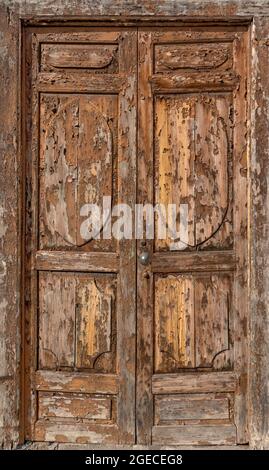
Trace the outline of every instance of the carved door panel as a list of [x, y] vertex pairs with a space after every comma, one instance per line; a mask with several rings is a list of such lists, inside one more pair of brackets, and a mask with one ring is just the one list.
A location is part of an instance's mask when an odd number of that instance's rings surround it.
[[[234, 32], [231, 28], [192, 29], [166, 28], [72, 28], [29, 29], [24, 38], [26, 61], [22, 77], [28, 92], [24, 96], [26, 172], [25, 203], [26, 216], [25, 297], [25, 408], [26, 438], [31, 440], [102, 444], [136, 443], [147, 445], [230, 444], [248, 442], [246, 401], [247, 369], [247, 103], [247, 32], [239, 25]], [[157, 214], [154, 238], [135, 241], [135, 237], [119, 240], [106, 236], [107, 218], [103, 216], [99, 236], [84, 238], [90, 225], [87, 218], [90, 204], [103, 205], [103, 197], [110, 201], [108, 209], [118, 203], [128, 204], [134, 212], [134, 203], [160, 205], [166, 210], [170, 204], [177, 204], [177, 214], [171, 213], [164, 223], [166, 235], [159, 238], [157, 231], [159, 220]], [[178, 225], [183, 220], [180, 204], [187, 208], [187, 222], [175, 240], [170, 225], [174, 217]]]
[[111, 197], [111, 205], [123, 202], [133, 207], [135, 200], [136, 114], [136, 75], [137, 65], [136, 48], [131, 47], [137, 38], [136, 30], [112, 31], [93, 28], [85, 32], [29, 32], [26, 37], [27, 55], [25, 79], [31, 92], [25, 107], [32, 125], [26, 129], [27, 136], [26, 239], [27, 243], [26, 316], [26, 414], [27, 438], [32, 440], [85, 443], [103, 443], [134, 442], [135, 430], [135, 265], [136, 261], [135, 240], [119, 241], [103, 237], [85, 239], [82, 227], [87, 221], [87, 204], [102, 205], [102, 197]]
[[147, 251], [151, 258], [147, 267], [138, 262], [138, 274], [137, 423], [138, 442], [157, 445], [212, 444], [230, 444], [247, 442], [246, 404], [247, 364], [246, 337], [247, 333], [247, 176], [246, 123], [247, 119], [246, 98], [247, 37], [245, 31], [167, 31], [139, 30], [138, 129], [138, 197], [140, 203], [162, 204], [166, 208], [171, 204], [177, 204], [176, 221], [181, 221], [180, 204], [184, 204], [188, 211], [184, 231], [175, 242], [169, 229], [171, 220], [166, 218], [166, 236], [159, 240], [155, 229], [155, 240], [138, 241], [138, 256]]

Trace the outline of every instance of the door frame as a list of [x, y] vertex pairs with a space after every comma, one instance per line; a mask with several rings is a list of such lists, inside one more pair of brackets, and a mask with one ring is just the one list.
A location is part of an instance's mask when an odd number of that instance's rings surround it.
[[[269, 269], [267, 260], [269, 251], [268, 232], [269, 215], [264, 209], [267, 203], [266, 179], [269, 175], [269, 163], [268, 159], [269, 145], [267, 141], [269, 121], [268, 115], [269, 79], [268, 41], [269, 37], [269, 11], [268, 2], [261, 0], [256, 6], [248, 0], [242, 5], [240, 0], [229, 3], [214, 0], [208, 4], [197, 6], [197, 2], [188, 5], [183, 1], [138, 5], [108, 0], [104, 6], [81, 5], [79, 1], [75, 2], [75, 8], [71, 11], [68, 3], [55, 1], [53, 7], [48, 0], [43, 0], [42, 4], [20, 5], [18, 1], [8, 8], [5, 2], [0, 1], [1, 15], [0, 28], [6, 53], [3, 57], [3, 81], [5, 85], [1, 91], [1, 97], [9, 110], [9, 118], [2, 112], [0, 118], [0, 126], [5, 154], [0, 163], [1, 189], [4, 197], [1, 214], [4, 230], [1, 234], [1, 289], [4, 285], [3, 298], [0, 311], [6, 346], [0, 349], [0, 356], [2, 367], [0, 374], [0, 385], [5, 407], [0, 409], [0, 414], [4, 424], [0, 431], [0, 441], [4, 448], [11, 448], [24, 441], [23, 431], [22, 406], [21, 380], [23, 367], [23, 354], [21, 346], [21, 340], [23, 333], [22, 293], [23, 288], [22, 263], [22, 240], [23, 188], [21, 183], [24, 175], [23, 164], [23, 145], [21, 123], [21, 108], [23, 100], [21, 89], [22, 30], [27, 26], [49, 25], [62, 23], [74, 26], [79, 20], [91, 25], [102, 18], [103, 25], [109, 22], [140, 24], [151, 21], [156, 25], [166, 25], [215, 24], [216, 20], [221, 24], [245, 24], [249, 26], [252, 54], [249, 74], [250, 78], [249, 126], [250, 130], [248, 171], [249, 191], [249, 288], [248, 301], [250, 309], [249, 327], [249, 402], [250, 448], [269, 449], [268, 386], [269, 360], [268, 320], [269, 316], [268, 287]], [[119, 18], [119, 14], [125, 14], [124, 19]]]
[[[66, 20], [64, 27], [68, 23], [67, 30], [77, 31], [85, 29], [92, 26], [99, 28], [128, 28], [139, 31], [139, 28], [156, 28], [156, 22], [151, 19], [139, 19], [133, 20], [130, 18], [122, 21], [120, 25], [114, 23], [114, 18], [103, 20], [91, 19], [88, 23], [80, 20], [72, 21]], [[248, 22], [242, 21], [232, 21], [228, 24], [221, 22], [203, 21], [198, 23], [192, 20], [176, 22], [165, 18], [157, 22], [159, 27], [163, 27], [180, 29], [191, 28], [197, 28], [201, 30], [212, 27], [214, 29], [222, 26], [227, 30], [234, 31], [237, 26], [247, 26]], [[136, 401], [139, 401], [138, 396], [141, 392], [141, 388], [138, 383], [141, 371], [140, 356], [138, 353], [139, 344], [143, 342], [141, 328], [150, 328], [150, 322], [145, 321], [141, 323], [141, 319], [137, 312], [137, 302], [136, 304], [136, 352], [134, 360], [136, 366], [135, 376], [136, 380], [135, 389], [136, 389], [134, 406], [136, 410], [136, 419], [139, 419], [140, 415], [139, 410], [136, 405]], [[25, 339], [22, 338], [23, 348], [22, 388], [22, 392], [24, 396], [22, 410], [25, 405], [25, 401], [30, 390], [29, 376], [31, 376], [30, 370], [26, 375], [25, 369], [29, 363], [27, 357], [29, 354], [29, 348], [25, 346]], [[150, 445], [149, 435], [147, 431], [141, 433], [142, 425], [138, 425], [136, 420], [135, 428], [136, 428], [135, 439], [138, 439], [138, 444]], [[141, 175], [139, 157], [139, 145], [137, 145], [136, 180], [136, 194], [137, 202], [141, 202], [139, 196], [139, 178]], [[38, 32], [44, 31], [44, 24], [36, 21], [30, 20], [30, 24], [24, 27], [23, 31], [31, 31]], [[140, 288], [139, 278], [143, 276], [143, 267], [137, 262], [136, 271], [136, 298], [139, 303], [138, 293], [138, 287]], [[136, 117], [137, 127], [137, 136], [139, 137], [141, 130], [138, 121], [141, 111], [139, 103], [139, 96], [136, 97], [137, 103]], [[27, 110], [27, 93], [29, 94], [29, 84], [23, 83], [22, 96], [25, 100], [24, 105]], [[27, 260], [25, 255], [23, 269], [24, 281], [23, 285], [25, 290], [27, 283]], [[48, 26], [55, 28], [62, 28], [64, 24], [56, 19], [55, 22], [50, 21]], [[22, 213], [26, 212], [27, 203], [26, 198], [26, 187], [23, 187], [23, 197], [24, 197]], [[27, 429], [26, 410], [24, 410], [24, 415], [22, 416], [23, 424], [22, 432], [24, 434]], [[23, 307], [22, 327], [24, 330], [24, 323], [28, 318], [26, 312], [25, 303]], [[141, 92], [139, 75], [140, 70], [138, 66], [137, 73], [137, 84], [138, 96]], [[25, 161], [23, 185], [27, 177], [27, 165], [26, 161], [28, 157], [24, 157]], [[26, 250], [26, 244], [24, 230], [23, 226], [22, 241], [24, 245], [23, 254]], [[25, 134], [25, 130], [21, 138], [27, 156], [27, 146], [24, 140]], [[136, 248], [136, 256], [141, 248], [136, 241], [132, 241]], [[22, 126], [30, 117], [25, 112], [22, 121]], [[150, 409], [148, 415], [149, 422], [153, 416], [153, 410]], [[25, 80], [26, 74], [21, 77]], [[27, 56], [25, 55], [23, 58], [24, 62]], [[26, 44], [24, 53], [26, 54]], [[28, 335], [26, 331], [23, 335]], [[24, 112], [22, 106], [22, 113]], [[143, 401], [142, 397], [139, 398]]]
[[[153, 309], [150, 298], [146, 296], [145, 283], [146, 281], [150, 292], [153, 288], [153, 277], [145, 281], [145, 267], [135, 260], [131, 263], [136, 271], [136, 284], [134, 288], [136, 292], [136, 300], [134, 304], [136, 323], [135, 331], [136, 345], [136, 351], [133, 359], [134, 365], [134, 375], [136, 382], [134, 386], [134, 409], [136, 413], [131, 420], [135, 429], [134, 436], [134, 444], [151, 445], [151, 432], [154, 414], [153, 407], [153, 398], [151, 398], [151, 376], [153, 375], [152, 366], [154, 346], [147, 344], [145, 337], [153, 339], [152, 330], [152, 321]], [[140, 203], [151, 202], [153, 187], [148, 190], [148, 179], [143, 173], [145, 161], [140, 143], [140, 138], [148, 150], [150, 159], [152, 155], [151, 140], [152, 136], [147, 134], [143, 130], [144, 126], [139, 119], [143, 117], [147, 122], [151, 121], [152, 105], [144, 106], [144, 101], [140, 102], [139, 95], [148, 96], [148, 83], [144, 79], [143, 75], [145, 71], [140, 63], [138, 46], [136, 51], [137, 65], [137, 95], [135, 99], [136, 105], [136, 136], [136, 187], [135, 202]], [[29, 437], [29, 426], [27, 416], [35, 414], [35, 400], [31, 400], [31, 390], [33, 361], [29, 359], [34, 354], [33, 347], [30, 347], [24, 342], [24, 368], [23, 372], [25, 377], [23, 389], [25, 396], [24, 402], [26, 407], [24, 415], [25, 429]], [[227, 25], [219, 22], [201, 22], [198, 27], [195, 21], [177, 25], [166, 20], [160, 21], [160, 27], [178, 31], [189, 27], [193, 30], [197, 29], [204, 31], [212, 26], [212, 31], [219, 31], [223, 25], [224, 30], [234, 33], [237, 27], [241, 30], [246, 26], [245, 22], [238, 22]], [[26, 255], [24, 272], [25, 280], [24, 284], [26, 293], [28, 287], [30, 302], [33, 306], [28, 310], [25, 306], [25, 324], [30, 323], [30, 328], [26, 328], [25, 336], [36, 337], [36, 327], [33, 322], [34, 312], [37, 308], [34, 289], [28, 281], [28, 277], [31, 278], [30, 269], [34, 268]], [[155, 22], [143, 19], [132, 21], [129, 17], [127, 21], [122, 21], [122, 29], [137, 31], [138, 36], [140, 31], [156, 31]], [[67, 26], [69, 31], [90, 31], [90, 27], [106, 29], [121, 29], [121, 27], [112, 21], [98, 22], [93, 24], [93, 20], [82, 26], [80, 21]], [[34, 165], [30, 163], [31, 159], [31, 144], [27, 145], [25, 140], [26, 164], [24, 182], [27, 178], [27, 174], [34, 173], [31, 179], [33, 188], [40, 183], [35, 182], [37, 177]], [[33, 26], [31, 20], [31, 24], [24, 28], [24, 32], [44, 33], [44, 25]], [[23, 122], [32, 122], [32, 113], [28, 115], [26, 109], [35, 109], [35, 102], [33, 104], [25, 102], [25, 112]], [[143, 248], [141, 242], [132, 239], [132, 246], [136, 248], [136, 260]], [[23, 93], [26, 101], [30, 93], [31, 83], [25, 83]], [[62, 30], [62, 25], [50, 24], [50, 31], [56, 33]], [[28, 219], [26, 217], [24, 238], [25, 242], [24, 252], [26, 253]], [[145, 355], [151, 352], [151, 360], [144, 363], [142, 351], [146, 351]], [[25, 196], [25, 207], [23, 214], [30, 203], [27, 199], [27, 188], [25, 187], [23, 192]], [[153, 243], [146, 242], [152, 258], [153, 254]], [[125, 251], [126, 240], [124, 244], [120, 244], [119, 249]], [[25, 45], [25, 60], [27, 60], [27, 43]], [[33, 215], [38, 210], [32, 207]], [[149, 74], [153, 72], [149, 63]], [[150, 172], [150, 165], [144, 172]], [[128, 190], [124, 197], [129, 198]], [[118, 410], [121, 418], [121, 405]], [[25, 43], [29, 35], [25, 34]], [[36, 344], [34, 338], [30, 343]], [[27, 72], [23, 76], [26, 80]], [[37, 145], [34, 143], [34, 152]], [[127, 414], [123, 411], [123, 417]]]

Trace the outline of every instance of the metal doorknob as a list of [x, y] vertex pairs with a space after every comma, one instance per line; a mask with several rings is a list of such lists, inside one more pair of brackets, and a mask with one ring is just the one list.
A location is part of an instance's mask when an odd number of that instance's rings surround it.
[[149, 262], [150, 257], [149, 252], [145, 251], [144, 251], [140, 254], [139, 259], [140, 263], [143, 265], [147, 265]]

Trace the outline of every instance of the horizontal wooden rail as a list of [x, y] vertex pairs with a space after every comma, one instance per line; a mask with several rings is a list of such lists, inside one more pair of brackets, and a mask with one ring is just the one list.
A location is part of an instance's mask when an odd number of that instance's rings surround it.
[[168, 273], [175, 272], [196, 272], [229, 271], [234, 270], [236, 266], [236, 261], [234, 253], [230, 251], [217, 251], [213, 252], [202, 252], [188, 253], [176, 252], [156, 253], [153, 255], [152, 266], [152, 272], [158, 272]]
[[36, 254], [36, 261], [35, 266], [37, 270], [44, 271], [50, 270], [51, 271], [72, 271], [95, 272], [117, 272], [119, 268], [119, 256], [115, 253], [94, 253], [57, 251], [38, 251]]
[[196, 372], [192, 373], [155, 374], [152, 379], [152, 388], [153, 394], [189, 393], [214, 392], [230, 392], [235, 391], [237, 380], [236, 376], [234, 372]]
[[118, 377], [113, 374], [88, 374], [84, 372], [49, 371], [37, 371], [35, 374], [35, 386], [38, 391], [59, 391], [66, 392], [89, 393], [118, 394]]

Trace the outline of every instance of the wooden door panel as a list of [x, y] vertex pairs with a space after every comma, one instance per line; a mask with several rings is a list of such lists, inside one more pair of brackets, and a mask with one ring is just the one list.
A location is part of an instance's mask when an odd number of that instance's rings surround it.
[[39, 345], [38, 350], [39, 368], [56, 370], [62, 367], [66, 367], [73, 368], [75, 364], [75, 317], [76, 295], [76, 280], [73, 275], [67, 275], [64, 273], [57, 274], [49, 272], [41, 272], [39, 278], [39, 314], [38, 323]]
[[[139, 32], [139, 79], [138, 160], [139, 202], [161, 204], [168, 209], [168, 204], [177, 204], [176, 222], [180, 223], [181, 215], [179, 204], [188, 204], [187, 233], [173, 241], [172, 233], [167, 230], [166, 237], [158, 239], [158, 224], [155, 225], [155, 239], [138, 243], [138, 255], [147, 249], [151, 262], [147, 268], [138, 263], [138, 335], [137, 434], [139, 443], [177, 445], [192, 444], [201, 445], [246, 443], [248, 439], [246, 403], [247, 330], [242, 327], [247, 321], [247, 231], [247, 189], [245, 167], [241, 157], [246, 153], [247, 91], [247, 35], [243, 29], [235, 33], [218, 29], [207, 31], [157, 31], [145, 28]], [[168, 229], [173, 215], [165, 219]]]
[[[186, 249], [199, 246], [200, 249], [206, 248], [227, 249], [233, 247], [233, 231], [231, 210], [232, 206], [231, 140], [232, 132], [232, 97], [230, 93], [224, 94], [211, 93], [205, 94], [192, 93], [194, 94], [155, 95], [155, 166], [156, 172], [155, 201], [166, 207], [170, 204], [188, 204], [188, 227], [186, 240], [180, 240], [186, 244]], [[168, 232], [166, 240], [156, 240], [156, 249], [168, 250], [172, 240]]]
[[209, 367], [215, 370], [228, 370], [232, 368], [233, 364], [233, 342], [232, 338], [233, 332], [233, 322], [231, 304], [233, 278], [228, 274], [222, 274], [214, 275], [200, 275], [195, 281], [195, 329], [196, 333], [195, 337], [196, 347], [196, 367]]
[[229, 70], [232, 68], [233, 60], [233, 55], [232, 44], [228, 42], [220, 42], [216, 44], [206, 41], [202, 43], [188, 43], [184, 42], [180, 44], [155, 44], [154, 50], [155, 54], [154, 70], [155, 74], [159, 72], [172, 73], [177, 70], [189, 70], [206, 71], [213, 69]]
[[39, 274], [39, 321], [38, 325], [39, 337], [39, 368], [43, 370], [57, 370], [61, 368], [79, 369], [84, 368], [105, 372], [115, 372], [116, 354], [116, 297], [116, 276], [106, 275], [91, 275], [57, 272], [48, 272], [44, 271]]
[[41, 46], [41, 51], [40, 70], [44, 72], [52, 72], [56, 70], [70, 70], [75, 71], [84, 70], [88, 70], [92, 73], [112, 73], [118, 71], [118, 45], [100, 44], [102, 45], [68, 43], [70, 44], [43, 44]]
[[176, 422], [179, 424], [185, 421], [191, 422], [203, 420], [210, 420], [211, 424], [215, 420], [221, 419], [222, 420], [227, 419], [229, 421], [231, 404], [230, 403], [229, 395], [225, 394], [199, 394], [187, 395], [181, 394], [183, 395], [157, 396], [155, 400], [156, 414], [156, 423], [165, 425], [171, 422]]
[[229, 370], [232, 365], [232, 333], [229, 328], [232, 323], [230, 301], [232, 293], [230, 276], [226, 274], [201, 274], [197, 275], [170, 275], [162, 277], [155, 275], [154, 292], [155, 328], [155, 372], [173, 372], [186, 368], [208, 368]]
[[50, 248], [54, 249], [69, 248], [73, 250], [85, 245], [84, 250], [115, 251], [116, 247], [112, 240], [85, 240], [81, 235], [81, 225], [85, 219], [85, 213], [81, 214], [81, 210], [85, 204], [98, 204], [101, 208], [103, 196], [111, 196], [114, 205], [116, 201], [117, 169], [117, 112], [118, 100], [117, 95], [77, 95], [48, 94], [42, 93], [40, 99], [40, 189], [39, 193], [40, 207], [40, 249]]
[[65, 418], [77, 418], [109, 421], [111, 418], [112, 398], [108, 396], [104, 398], [103, 396], [99, 397], [93, 397], [92, 395], [78, 394], [67, 394], [59, 393], [39, 392], [39, 418], [48, 418], [52, 417]]
[[193, 339], [194, 337], [194, 292], [192, 280], [190, 276], [172, 276], [160, 277], [156, 276], [155, 285], [155, 372], [171, 372], [180, 368], [195, 367], [195, 355]]
[[[132, 444], [153, 445], [199, 445], [244, 443], [248, 441], [247, 416], [247, 167], [247, 31], [239, 25], [235, 31], [215, 26], [208, 31], [203, 28], [184, 29], [126, 28], [122, 30], [94, 27], [79, 31], [30, 29], [26, 38], [27, 51], [26, 72], [29, 95], [26, 160], [26, 302], [25, 343], [26, 437], [33, 440], [98, 444]], [[135, 202], [146, 204], [188, 204], [187, 238], [174, 241], [170, 230], [163, 239], [148, 239], [136, 241], [103, 238], [101, 225], [100, 237], [85, 239], [81, 227], [87, 228], [87, 204], [101, 204], [104, 196], [111, 197], [111, 204], [124, 203], [134, 209]], [[145, 266], [138, 261], [142, 251], [149, 251], [149, 264]]]
[[103, 197], [111, 198], [111, 206], [122, 201], [134, 207], [136, 186], [135, 175], [136, 161], [136, 48], [130, 54], [130, 46], [137, 38], [137, 31], [104, 31], [95, 27], [85, 32], [44, 32], [41, 28], [37, 33], [28, 32], [28, 74], [31, 88], [29, 113], [31, 122], [27, 164], [27, 247], [26, 370], [26, 417], [28, 438], [34, 440], [86, 443], [135, 443], [135, 265], [136, 261], [135, 240], [121, 241], [100, 236], [106, 220], [102, 219], [99, 232], [93, 237], [85, 238], [83, 230], [90, 226], [88, 205], [96, 204], [102, 212]]
[[116, 314], [115, 310], [116, 302], [116, 277], [114, 276], [107, 279], [103, 276], [89, 279], [85, 278], [80, 283], [77, 294], [77, 320], [76, 353], [76, 368], [87, 368], [98, 371], [109, 372], [116, 372]]
[[193, 424], [187, 425], [186, 424], [179, 426], [153, 426], [153, 433], [152, 442], [156, 445], [192, 445], [205, 446], [209, 443], [212, 445], [236, 445], [236, 428], [233, 424], [213, 425], [208, 424], [202, 425], [198, 424], [194, 425]]

